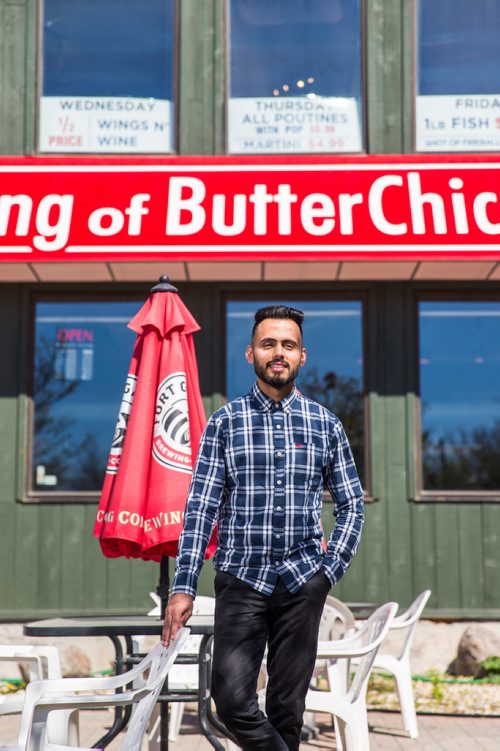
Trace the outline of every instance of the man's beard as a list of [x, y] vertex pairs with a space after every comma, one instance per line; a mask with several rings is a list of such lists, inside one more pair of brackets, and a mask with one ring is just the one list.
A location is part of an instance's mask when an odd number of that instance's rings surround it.
[[272, 363], [266, 363], [266, 365], [259, 365], [254, 360], [254, 369], [257, 376], [265, 383], [270, 386], [277, 388], [287, 385], [294, 382], [298, 375], [300, 365], [295, 368], [291, 368], [283, 361], [278, 361], [283, 363], [284, 367], [288, 369], [288, 372], [285, 370], [280, 373], [272, 374], [268, 373], [267, 368]]

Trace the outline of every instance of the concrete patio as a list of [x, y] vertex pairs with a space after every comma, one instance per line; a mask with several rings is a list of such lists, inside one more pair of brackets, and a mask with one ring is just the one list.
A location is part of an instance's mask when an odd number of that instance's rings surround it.
[[[408, 739], [401, 727], [399, 712], [370, 711], [369, 715], [371, 751], [466, 751], [497, 751], [500, 747], [500, 717], [460, 717], [454, 716], [418, 715], [420, 737], [415, 740]], [[209, 751], [213, 748], [206, 739], [199, 734], [194, 713], [186, 710], [180, 736], [176, 742], [169, 744], [169, 751]], [[81, 742], [83, 746], [92, 746], [111, 723], [112, 713], [105, 711], [94, 711], [83, 713], [81, 723]], [[335, 738], [330, 717], [319, 713], [316, 717], [320, 731], [318, 737], [300, 746], [301, 751], [335, 751], [336, 747]], [[6, 744], [16, 742], [19, 717], [0, 717], [0, 742]], [[120, 744], [120, 736], [107, 748], [111, 751], [118, 751]]]

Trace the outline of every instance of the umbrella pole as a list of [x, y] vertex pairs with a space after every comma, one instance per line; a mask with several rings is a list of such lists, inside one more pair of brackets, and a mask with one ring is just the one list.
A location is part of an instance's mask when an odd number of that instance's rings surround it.
[[169, 597], [169, 558], [166, 556], [162, 556], [160, 563], [160, 574], [156, 592], [160, 599], [160, 618], [163, 620]]
[[[156, 592], [160, 598], [160, 618], [163, 619], [168, 601], [169, 593], [169, 558], [163, 555], [160, 562], [160, 574], [159, 581]], [[160, 751], [168, 751], [168, 703], [164, 701], [160, 703]], [[168, 675], [163, 690], [168, 693]]]

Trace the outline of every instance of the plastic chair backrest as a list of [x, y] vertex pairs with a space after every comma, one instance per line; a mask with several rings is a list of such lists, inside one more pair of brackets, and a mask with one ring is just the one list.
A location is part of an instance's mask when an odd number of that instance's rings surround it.
[[[27, 688], [18, 739], [19, 748], [39, 751], [42, 745], [50, 713], [60, 709], [73, 710], [133, 704], [135, 708], [121, 746], [122, 751], [137, 751], [140, 747], [141, 739], [169, 670], [189, 635], [189, 628], [182, 628], [172, 643], [167, 647], [159, 643], [146, 655], [140, 663], [126, 672], [114, 676], [98, 678], [75, 678], [47, 679], [30, 683]], [[143, 675], [148, 673], [141, 686], [130, 688], [139, 675]], [[52, 747], [47, 743], [47, 748]]]
[[[147, 695], [140, 699], [133, 712], [120, 751], [137, 751], [140, 747], [143, 736], [162, 687], [179, 651], [178, 646], [174, 643], [166, 647], [160, 643], [148, 654], [140, 664], [144, 670], [150, 670], [143, 687], [148, 690]], [[187, 629], [185, 637], [187, 641], [189, 632]]]
[[387, 632], [398, 607], [397, 603], [389, 602], [376, 609], [372, 615], [368, 618], [355, 635], [349, 638], [349, 649], [363, 648], [365, 652], [357, 662], [356, 671], [348, 692], [349, 699], [354, 702], [362, 693], [366, 693], [366, 688], [372, 665], [379, 647]]
[[[356, 625], [355, 618], [351, 610], [342, 602], [336, 598], [329, 595], [326, 599], [321, 618], [319, 630], [319, 641], [333, 640], [350, 634], [355, 631]], [[337, 632], [337, 628], [340, 621], [341, 627], [341, 631], [340, 636]]]
[[[60, 662], [58, 649], [53, 646], [35, 646], [27, 644], [9, 644], [0, 646], [0, 662], [14, 662], [23, 664], [27, 666], [29, 675], [29, 682], [50, 678], [56, 679], [61, 678]], [[0, 695], [0, 715], [6, 715], [21, 714], [24, 706], [25, 691], [20, 690], [10, 694]]]
[[61, 673], [59, 655], [58, 649], [53, 646], [37, 646], [26, 644], [10, 644], [6, 645], [0, 645], [0, 662], [6, 661], [23, 663], [28, 666], [30, 680], [38, 680], [46, 678], [61, 678]]
[[404, 654], [409, 652], [417, 624], [432, 591], [428, 589], [419, 594], [405, 612], [394, 618], [390, 627], [391, 629], [408, 629], [401, 651], [399, 655], [399, 660]]
[[193, 605], [193, 615], [210, 615], [214, 614], [215, 610], [215, 598], [208, 596], [199, 595], [195, 597]]

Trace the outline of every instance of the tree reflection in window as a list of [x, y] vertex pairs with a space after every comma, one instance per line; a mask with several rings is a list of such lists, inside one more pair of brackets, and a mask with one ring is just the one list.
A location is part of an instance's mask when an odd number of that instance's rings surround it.
[[364, 426], [364, 396], [360, 377], [339, 375], [333, 371], [328, 371], [321, 376], [317, 367], [313, 367], [304, 373], [300, 380], [300, 389], [303, 394], [313, 399], [326, 407], [340, 419], [344, 427], [350, 443], [360, 477], [364, 477], [364, 447], [365, 443]]
[[[304, 345], [307, 351], [307, 360], [297, 379], [297, 385], [301, 392], [322, 404], [335, 413], [343, 423], [351, 445], [360, 477], [365, 478], [365, 437], [362, 320], [362, 306], [359, 300], [332, 300], [306, 301], [300, 300], [279, 301], [304, 311]], [[226, 396], [230, 400], [249, 391], [255, 379], [253, 368], [249, 367], [244, 358], [245, 347], [249, 343], [254, 313], [259, 308], [277, 301], [260, 299], [252, 301], [234, 300], [227, 303], [226, 326]]]
[[118, 301], [85, 302], [39, 302], [36, 307], [35, 344], [33, 387], [32, 490], [36, 492], [96, 492], [101, 489], [118, 410], [132, 352], [135, 336], [126, 326], [138, 308], [138, 303]]
[[465, 302], [429, 302], [420, 303], [420, 380], [423, 489], [433, 491], [490, 491], [500, 489], [500, 399], [498, 388], [500, 377], [500, 302], [471, 301]]

